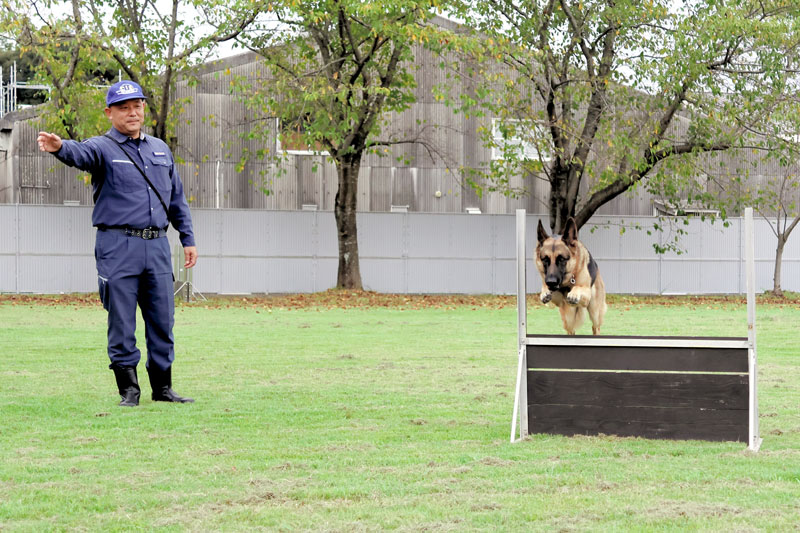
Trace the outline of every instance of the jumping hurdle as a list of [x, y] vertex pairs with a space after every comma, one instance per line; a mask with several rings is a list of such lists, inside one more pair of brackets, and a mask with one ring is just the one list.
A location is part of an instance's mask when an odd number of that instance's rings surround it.
[[690, 439], [720, 441], [747, 441], [749, 450], [758, 451], [761, 444], [758, 425], [756, 336], [755, 329], [755, 282], [752, 208], [745, 209], [745, 236], [748, 337], [683, 337], [548, 335], [528, 334], [526, 290], [526, 210], [516, 210], [517, 250], [518, 369], [511, 432], [512, 444], [532, 433], [556, 434], [572, 436], [605, 434], [664, 439]]

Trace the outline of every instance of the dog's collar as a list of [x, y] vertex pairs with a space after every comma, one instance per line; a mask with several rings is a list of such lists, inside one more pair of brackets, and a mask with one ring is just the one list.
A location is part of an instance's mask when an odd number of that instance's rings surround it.
[[[589, 261], [587, 267], [587, 269], [589, 272], [591, 280], [591, 286], [593, 286], [596, 280], [598, 272], [598, 266], [596, 262], [588, 251], [587, 252], [589, 255]], [[557, 290], [563, 294], [567, 294], [572, 288], [576, 283], [575, 275], [571, 273], [569, 283], [570, 284], [561, 286]]]

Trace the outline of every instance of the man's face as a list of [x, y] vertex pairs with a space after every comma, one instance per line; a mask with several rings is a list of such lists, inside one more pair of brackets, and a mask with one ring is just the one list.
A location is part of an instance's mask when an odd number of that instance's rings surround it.
[[111, 122], [114, 128], [126, 135], [133, 138], [138, 138], [144, 121], [145, 101], [140, 99], [131, 99], [113, 105], [105, 109], [105, 113]]

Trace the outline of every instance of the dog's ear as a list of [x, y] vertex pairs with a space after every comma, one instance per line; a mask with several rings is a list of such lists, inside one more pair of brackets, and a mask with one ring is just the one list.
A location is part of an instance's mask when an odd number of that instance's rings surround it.
[[537, 233], [538, 241], [540, 245], [547, 239], [549, 238], [549, 236], [546, 232], [543, 226], [541, 219], [538, 222]]
[[574, 218], [570, 217], [567, 221], [563, 232], [562, 239], [568, 246], [572, 246], [578, 239], [578, 230], [577, 225]]

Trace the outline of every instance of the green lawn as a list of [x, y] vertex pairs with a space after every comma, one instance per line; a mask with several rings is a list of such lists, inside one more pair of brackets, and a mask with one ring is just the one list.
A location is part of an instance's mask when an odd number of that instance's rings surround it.
[[[442, 531], [790, 531], [800, 525], [800, 304], [762, 305], [758, 310], [762, 450], [757, 455], [746, 451], [745, 444], [588, 437], [535, 436], [515, 445], [509, 442], [516, 364], [516, 317], [513, 302], [501, 308], [471, 303], [410, 305], [405, 308], [285, 308], [277, 301], [181, 305], [176, 312], [177, 361], [174, 368], [175, 390], [198, 400], [192, 405], [154, 404], [145, 383], [139, 408], [120, 408], [105, 351], [105, 313], [100, 306], [49, 301], [32, 303], [0, 298], [0, 531]], [[740, 336], [746, 333], [745, 306], [735, 302], [616, 299], [609, 308], [604, 334], [669, 334]], [[539, 307], [531, 297], [528, 328], [533, 332], [561, 332], [557, 311]]]

